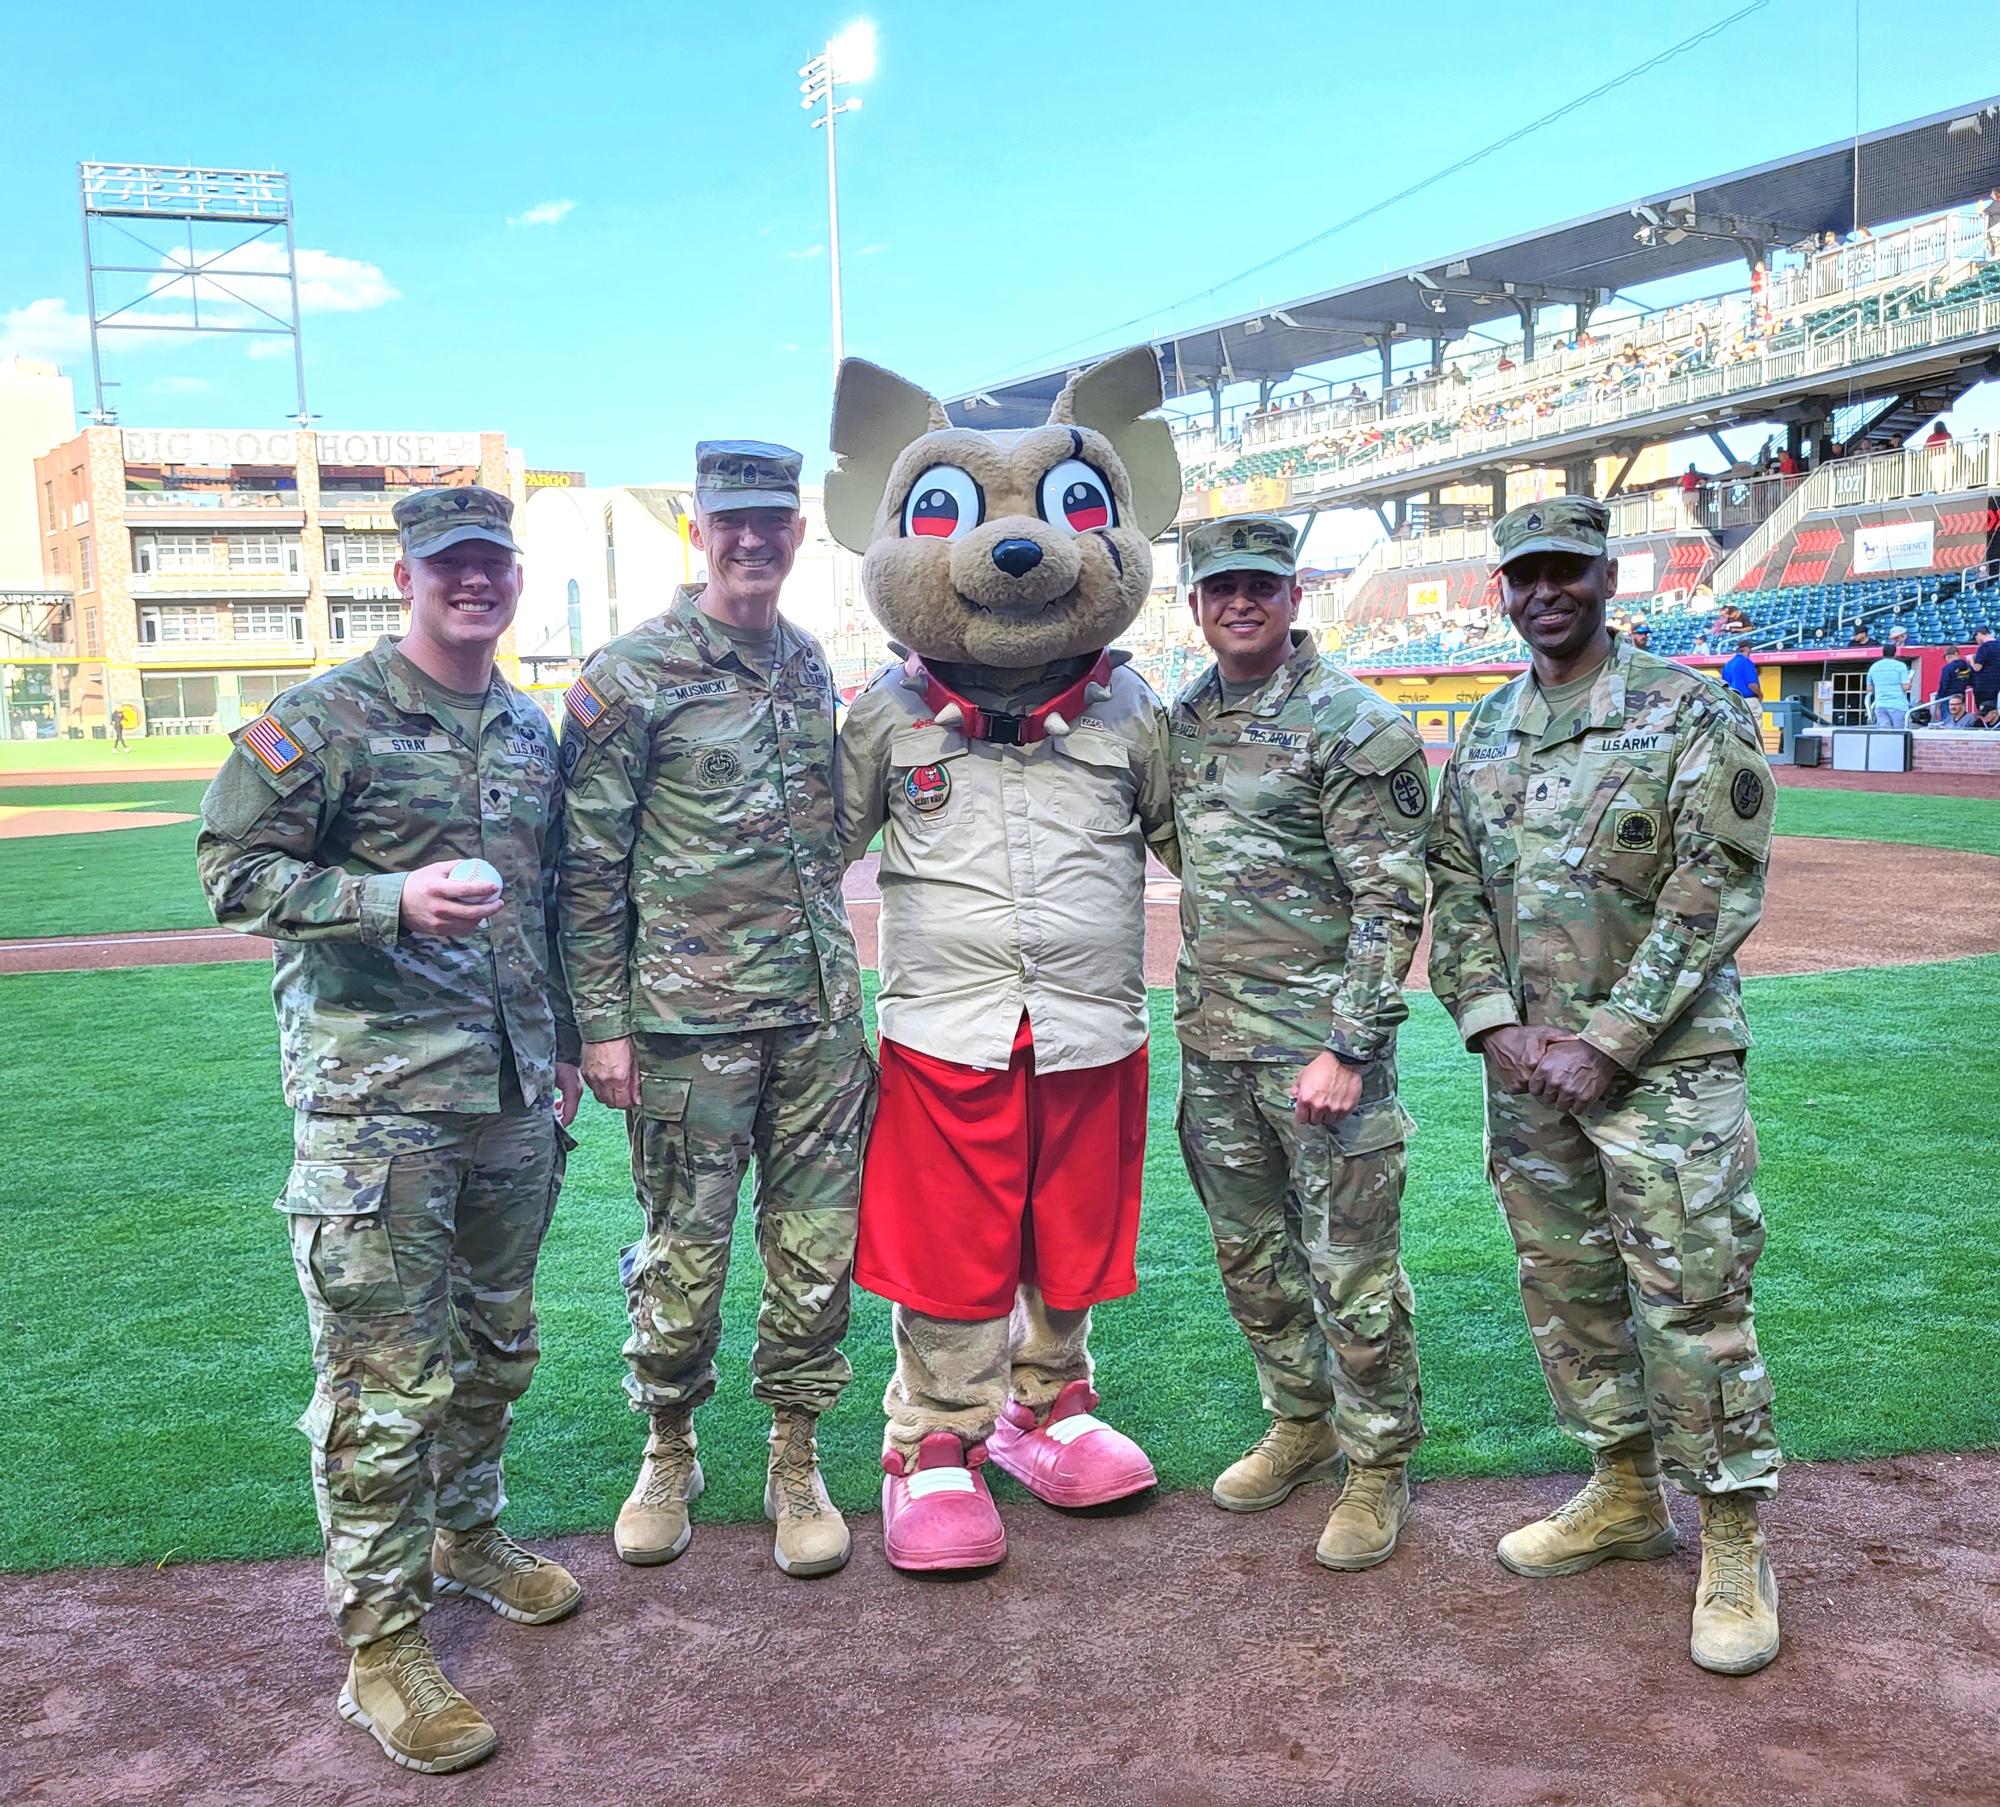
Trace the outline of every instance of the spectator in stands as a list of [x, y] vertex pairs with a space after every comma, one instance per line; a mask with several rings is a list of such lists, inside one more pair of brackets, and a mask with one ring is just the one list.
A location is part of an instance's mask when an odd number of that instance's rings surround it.
[[1847, 645], [1851, 648], [1867, 647], [1873, 644], [1872, 638], [1864, 622], [1856, 621]]
[[1868, 668], [1865, 677], [1873, 724], [1877, 726], [1900, 730], [1908, 726], [1910, 667], [1896, 656], [1896, 648], [1885, 644], [1881, 649], [1880, 655]]
[[1722, 682], [1742, 696], [1755, 701], [1760, 695], [1758, 667], [1749, 656], [1753, 641], [1746, 636], [1737, 641], [1733, 656], [1724, 664], [1719, 673]]
[[1952, 443], [1952, 436], [1941, 417], [1934, 425], [1929, 435], [1923, 443], [1927, 446], [1933, 446]]
[[1708, 656], [1711, 652], [1711, 645], [1706, 631], [1698, 631], [1690, 651], [1696, 656]]
[[1683, 496], [1692, 496], [1700, 490], [1702, 483], [1702, 478], [1696, 463], [1690, 462], [1679, 480], [1679, 486]]
[[1777, 465], [1780, 476], [1796, 476], [1800, 469], [1797, 458], [1788, 446], [1779, 455]]
[[1641, 651], [1648, 650], [1650, 642], [1649, 631], [1643, 620], [1636, 621], [1629, 631], [1629, 639], [1632, 646]]
[[1932, 710], [1932, 726], [1957, 728], [1970, 725], [1968, 719], [1972, 712], [1972, 692], [1974, 673], [1970, 647], [1956, 651], [1943, 668]]
[[2000, 641], [1996, 641], [1991, 628], [1983, 625], [1975, 630], [1974, 638], [1972, 691], [1975, 712], [1979, 725], [1990, 728], [2000, 727]]

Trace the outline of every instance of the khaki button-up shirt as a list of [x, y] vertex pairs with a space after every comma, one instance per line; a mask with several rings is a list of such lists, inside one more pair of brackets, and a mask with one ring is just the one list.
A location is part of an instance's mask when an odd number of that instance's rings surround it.
[[[246, 729], [205, 795], [196, 862], [218, 923], [276, 941], [274, 985], [286, 1101], [299, 1110], [341, 1113], [501, 1110], [502, 1043], [511, 1046], [523, 1097], [530, 1106], [554, 1095], [553, 1061], [577, 1057], [577, 1037], [555, 956], [554, 869], [562, 831], [554, 733], [537, 705], [495, 673], [476, 746], [455, 721], [433, 713], [429, 696], [384, 637], [371, 651], [290, 691]], [[457, 939], [409, 934], [399, 924], [405, 873], [443, 859], [484, 857], [502, 874], [503, 906], [479, 933]]]
[[583, 1039], [595, 1042], [641, 1032], [700, 1034], [812, 1025], [853, 1015], [861, 1009], [859, 970], [844, 903], [833, 797], [834, 689], [825, 656], [813, 637], [780, 618], [772, 672], [757, 672], [697, 608], [698, 587], [679, 590], [669, 610], [598, 651], [571, 692], [562, 739], [568, 835], [559, 886], [563, 950]]
[[850, 862], [882, 831], [879, 1026], [890, 1041], [934, 1057], [988, 1069], [1005, 1069], [1023, 1012], [1031, 1023], [1038, 1071], [1064, 1071], [1110, 1064], [1143, 1045], [1149, 1029], [1143, 968], [1145, 867], [1149, 843], [1177, 866], [1163, 711], [1145, 680], [1121, 662], [1091, 696], [1069, 734], [1022, 747], [975, 741], [936, 724], [919, 682], [893, 667], [855, 700], [841, 732], [838, 767], [842, 839]]

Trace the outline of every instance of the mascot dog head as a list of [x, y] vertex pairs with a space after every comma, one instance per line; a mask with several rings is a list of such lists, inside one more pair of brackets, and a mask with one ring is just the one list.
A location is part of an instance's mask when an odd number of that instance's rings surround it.
[[1182, 494], [1178, 462], [1167, 423], [1149, 416], [1163, 398], [1158, 365], [1149, 347], [1120, 353], [1069, 380], [1040, 428], [986, 431], [953, 426], [936, 398], [873, 364], [851, 359], [841, 364], [831, 442], [840, 463], [825, 479], [826, 520], [835, 540], [863, 556], [863, 586], [875, 615], [895, 638], [925, 658], [1022, 669], [1101, 650], [1138, 615], [1151, 583], [1150, 540], [1173, 520]]

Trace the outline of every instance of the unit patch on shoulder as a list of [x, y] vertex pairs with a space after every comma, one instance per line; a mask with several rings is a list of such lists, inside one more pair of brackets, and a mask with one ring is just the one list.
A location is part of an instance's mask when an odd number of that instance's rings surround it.
[[1763, 807], [1765, 788], [1762, 778], [1752, 770], [1746, 768], [1738, 771], [1731, 784], [1730, 795], [1731, 804], [1737, 816], [1747, 821], [1755, 817]]
[[246, 745], [270, 773], [280, 776], [305, 758], [305, 751], [271, 715], [263, 715], [252, 723], [242, 734], [242, 744]]
[[743, 776], [743, 766], [740, 758], [733, 748], [718, 745], [701, 748], [693, 759], [693, 774], [697, 784], [706, 789], [719, 789], [739, 782]]
[[1619, 813], [1614, 823], [1613, 842], [1617, 849], [1624, 852], [1649, 852], [1658, 849], [1659, 821], [1654, 813], [1642, 810], [1628, 810]]
[[1398, 812], [1406, 818], [1415, 819], [1423, 816], [1428, 799], [1423, 782], [1412, 772], [1404, 768], [1392, 774], [1389, 784], [1390, 796]]
[[602, 714], [606, 705], [586, 679], [579, 677], [569, 688], [564, 697], [564, 707], [566, 716], [577, 721], [581, 727], [589, 728]]
[[934, 815], [945, 807], [951, 793], [951, 780], [949, 772], [943, 764], [935, 763], [911, 769], [903, 785], [906, 798], [913, 809], [923, 815]]

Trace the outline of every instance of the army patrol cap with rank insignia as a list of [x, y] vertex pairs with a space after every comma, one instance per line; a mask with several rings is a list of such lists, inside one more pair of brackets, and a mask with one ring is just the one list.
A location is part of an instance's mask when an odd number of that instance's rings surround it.
[[695, 499], [698, 507], [705, 512], [767, 508], [798, 510], [802, 454], [787, 447], [766, 442], [725, 440], [697, 442], [696, 451]]
[[1286, 577], [1296, 576], [1296, 532], [1292, 525], [1278, 516], [1244, 515], [1197, 523], [1184, 531], [1185, 580], [1190, 587], [1210, 576], [1233, 570], [1259, 571]]
[[1502, 569], [1516, 558], [1547, 551], [1566, 552], [1590, 558], [1606, 555], [1609, 512], [1606, 504], [1594, 498], [1564, 496], [1527, 504], [1503, 515], [1491, 528], [1497, 563]]
[[471, 539], [489, 542], [519, 554], [520, 549], [511, 532], [512, 502], [508, 497], [478, 485], [425, 490], [401, 498], [391, 511], [405, 556], [425, 558]]

